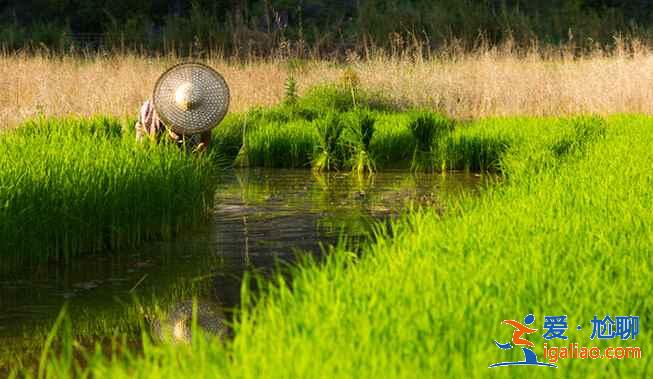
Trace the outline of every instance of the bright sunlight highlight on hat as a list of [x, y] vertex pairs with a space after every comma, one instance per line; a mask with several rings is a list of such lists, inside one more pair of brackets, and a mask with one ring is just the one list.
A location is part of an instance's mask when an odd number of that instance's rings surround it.
[[230, 98], [229, 89], [225, 80], [218, 72], [206, 65], [198, 63], [182, 63], [171, 68], [161, 75], [154, 88], [153, 99], [154, 106], [161, 120], [170, 128], [177, 133], [189, 135], [204, 132], [217, 126], [227, 113]]

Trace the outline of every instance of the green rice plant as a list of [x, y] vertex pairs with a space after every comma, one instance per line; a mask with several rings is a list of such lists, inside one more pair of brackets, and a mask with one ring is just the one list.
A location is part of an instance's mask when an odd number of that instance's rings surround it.
[[286, 80], [284, 84], [285, 89], [284, 98], [284, 104], [287, 105], [292, 106], [297, 103], [298, 95], [297, 83], [293, 75], [289, 75]]
[[552, 151], [556, 156], [561, 157], [582, 149], [588, 144], [605, 135], [606, 131], [606, 123], [600, 116], [578, 116], [567, 120], [568, 129], [563, 137], [552, 146]]
[[454, 123], [450, 120], [440, 115], [425, 111], [414, 111], [409, 126], [409, 127], [416, 141], [416, 144], [411, 165], [411, 169], [417, 171], [431, 171], [435, 169], [438, 162], [445, 162], [445, 150], [446, 144], [443, 140], [447, 137], [454, 127]]
[[538, 136], [533, 136], [534, 130], [538, 130], [532, 126], [538, 123], [538, 119], [519, 118], [513, 119], [514, 123], [512, 128], [506, 129], [509, 133], [504, 133], [510, 140], [511, 147], [501, 156], [500, 169], [506, 179], [522, 180], [522, 178], [530, 178], [538, 173], [555, 169], [568, 160], [576, 159], [585, 152], [586, 147], [598, 140], [606, 131], [605, 121], [598, 117], [588, 117], [582, 116], [567, 118], [547, 118], [548, 130]]
[[391, 168], [408, 168], [410, 164], [415, 147], [415, 140], [408, 126], [410, 116], [406, 113], [390, 113], [386, 112], [382, 113], [374, 112], [375, 124], [375, 131], [370, 143], [370, 152], [374, 159], [378, 169]]
[[529, 131], [537, 129], [533, 124], [543, 122], [534, 118], [501, 118], [480, 120], [459, 125], [447, 140], [448, 145], [446, 149], [447, 153], [446, 164], [448, 168], [452, 169], [478, 171], [502, 171], [502, 163], [505, 153], [514, 145], [527, 138]]
[[348, 140], [350, 153], [349, 163], [353, 172], [360, 176], [366, 173], [373, 173], [376, 169], [373, 157], [371, 156], [370, 149], [371, 140], [374, 134], [374, 126], [375, 120], [368, 110], [357, 110], [350, 116], [349, 123], [349, 136]]
[[[605, 133], [604, 121], [594, 116], [585, 116], [566, 119], [546, 119], [552, 126], [552, 131], [536, 142], [531, 137], [532, 124], [542, 121], [526, 117], [492, 118], [459, 124], [455, 129], [452, 121], [431, 112], [418, 112], [382, 111], [360, 108], [374, 120], [373, 131], [365, 142], [356, 127], [344, 128], [336, 155], [343, 166], [358, 168], [353, 171], [412, 167], [419, 171], [471, 170], [476, 171], [511, 171], [520, 165], [533, 167], [530, 162], [553, 162], [555, 157], [546, 157], [542, 154], [564, 155], [577, 149]], [[344, 106], [345, 111], [338, 111], [336, 106], [325, 107], [322, 113], [316, 112], [306, 118], [300, 105], [293, 107], [282, 105], [270, 109], [258, 108], [244, 114], [230, 115], [214, 132], [214, 149], [228, 161], [235, 161], [236, 166], [257, 167], [305, 167], [311, 164], [313, 151], [318, 150], [317, 125], [323, 123], [329, 113], [335, 113], [355, 124], [358, 111]], [[511, 146], [534, 150], [535, 154], [528, 161], [518, 157], [514, 162], [504, 156]], [[546, 141], [550, 149], [540, 149], [542, 141]], [[243, 138], [246, 129], [253, 134], [251, 138]], [[523, 145], [524, 141], [531, 141], [532, 146]], [[250, 153], [248, 144], [254, 146]], [[253, 161], [248, 162], [251, 154]]]
[[[254, 167], [258, 165], [269, 167], [303, 167], [311, 164], [311, 159], [306, 159], [306, 143], [311, 140], [318, 141], [312, 137], [317, 134], [316, 128], [322, 121], [316, 122], [313, 126], [304, 123], [329, 118], [331, 113], [346, 113], [355, 109], [354, 102], [359, 106], [370, 110], [370, 114], [384, 110], [396, 109], [390, 102], [378, 94], [357, 89], [356, 97], [352, 98], [350, 91], [345, 90], [343, 86], [330, 85], [311, 88], [306, 95], [299, 97], [291, 104], [285, 101], [281, 104], [270, 108], [255, 108], [241, 114], [230, 114], [213, 132], [212, 150], [219, 156], [239, 167]], [[339, 161], [343, 162], [352, 160], [343, 149], [338, 148]], [[359, 154], [359, 160], [370, 162], [368, 149], [366, 154]], [[315, 143], [309, 150], [317, 150], [319, 144]], [[273, 158], [275, 150], [281, 154], [277, 159]], [[255, 148], [247, 143], [259, 143]], [[288, 161], [286, 151], [293, 157]], [[251, 154], [253, 161], [248, 162]], [[369, 141], [371, 150], [373, 142]], [[390, 162], [397, 163], [394, 158]], [[300, 138], [293, 142], [294, 137]], [[247, 137], [251, 133], [253, 137]], [[290, 150], [285, 149], [290, 146]]]
[[3, 269], [25, 261], [38, 261], [50, 258], [67, 259], [82, 253], [135, 246], [146, 240], [170, 238], [200, 221], [212, 206], [215, 166], [211, 154], [193, 155], [184, 153], [171, 144], [136, 143], [132, 126], [115, 119], [103, 118], [79, 119], [41, 119], [28, 122], [16, 130], [0, 135], [0, 257]]
[[220, 155], [228, 162], [233, 162], [236, 158], [242, 146], [243, 140], [243, 132], [245, 129], [246, 118], [244, 114], [229, 114], [212, 132], [212, 139], [210, 149]]
[[504, 153], [507, 151], [510, 145], [510, 139], [500, 136], [489, 134], [485, 134], [482, 129], [478, 128], [474, 133], [454, 133], [447, 149], [446, 167], [453, 169], [466, 170], [478, 172], [496, 171], [500, 171], [500, 163]]
[[259, 107], [254, 108], [245, 113], [248, 120], [252, 125], [256, 125], [274, 122], [285, 123], [294, 120], [298, 118], [294, 111], [295, 107], [284, 104], [268, 108]]
[[342, 151], [340, 143], [340, 137], [345, 127], [345, 123], [341, 116], [335, 112], [330, 112], [324, 118], [314, 121], [317, 130], [318, 142], [315, 155], [313, 161], [313, 170], [320, 172], [321, 171], [337, 170], [343, 164], [341, 159]]
[[325, 115], [332, 111], [345, 112], [354, 108], [354, 105], [350, 93], [341, 86], [331, 86], [315, 87], [309, 90], [297, 103], [298, 108], [305, 110], [305, 112], [321, 116]]
[[272, 122], [251, 127], [248, 131], [245, 140], [248, 163], [251, 167], [302, 168], [307, 168], [310, 164], [315, 147], [319, 144], [319, 136], [318, 131], [312, 123], [304, 120], [298, 120], [285, 123]]
[[351, 94], [352, 103], [354, 108], [356, 108], [356, 99], [357, 93], [359, 89], [360, 83], [360, 79], [358, 75], [354, 69], [348, 66], [343, 73], [341, 81], [344, 88], [346, 90]]
[[[287, 107], [278, 107], [273, 110], [257, 109], [244, 114], [230, 115], [213, 133], [214, 141], [211, 146], [220, 155], [237, 166], [254, 167], [308, 167], [311, 163], [313, 152], [319, 148], [317, 125], [327, 117], [322, 115], [311, 122]], [[363, 167], [365, 162], [370, 163], [364, 171], [409, 167], [418, 148], [417, 141], [410, 127], [415, 112], [384, 112], [364, 109], [344, 113], [333, 111], [352, 124], [343, 130], [337, 154], [345, 167]], [[527, 127], [520, 118], [495, 120], [484, 120], [464, 125], [434, 142], [424, 155], [427, 159], [432, 152], [430, 169], [451, 170], [467, 169], [475, 171], [500, 170], [499, 160], [511, 142], [521, 138], [518, 131]], [[375, 121], [371, 129], [361, 135], [359, 114], [365, 114]], [[250, 136], [243, 138], [245, 129]], [[502, 131], [496, 131], [501, 125]], [[247, 161], [251, 156], [252, 162]]]
[[[243, 114], [234, 116], [233, 121], [227, 128], [233, 130], [232, 134], [240, 136], [240, 144], [228, 143], [220, 148], [229, 148], [231, 152], [235, 151], [234, 160], [234, 165], [238, 167], [254, 167], [265, 162], [266, 167], [297, 167], [311, 160], [310, 159], [300, 164], [297, 160], [300, 146], [303, 145], [302, 132], [296, 133], [289, 132], [292, 127], [286, 128], [284, 125], [302, 121], [303, 117], [298, 117], [295, 105], [283, 104], [269, 109], [261, 108], [255, 108]], [[281, 157], [274, 158], [273, 150], [284, 152], [284, 145], [293, 145], [292, 153], [296, 156], [290, 163]], [[256, 143], [260, 144], [251, 147], [255, 150], [250, 151], [250, 143]], [[268, 158], [261, 159], [261, 154]], [[250, 156], [254, 161], [250, 163]], [[297, 141], [296, 137], [300, 137]]]
[[359, 88], [356, 92], [356, 96], [352, 97], [351, 90], [339, 85], [325, 85], [311, 88], [307, 93], [298, 99], [297, 106], [297, 112], [314, 117], [319, 117], [332, 111], [345, 112], [352, 110], [358, 107], [379, 111], [390, 111], [399, 109], [396, 105], [380, 92], [366, 91]]

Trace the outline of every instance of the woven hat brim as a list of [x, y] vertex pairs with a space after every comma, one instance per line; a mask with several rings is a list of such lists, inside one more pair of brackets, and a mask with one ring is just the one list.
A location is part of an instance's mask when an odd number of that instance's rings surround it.
[[[183, 63], [172, 67], [162, 74], [156, 83], [152, 97], [155, 109], [159, 117], [167, 127], [179, 134], [190, 135], [204, 132], [215, 128], [225, 116], [228, 110], [230, 98], [229, 88], [224, 78], [217, 71], [206, 65], [199, 63]], [[175, 94], [180, 85], [189, 83], [200, 88], [201, 92], [204, 96], [197, 106], [189, 110], [181, 110], [175, 101]]]

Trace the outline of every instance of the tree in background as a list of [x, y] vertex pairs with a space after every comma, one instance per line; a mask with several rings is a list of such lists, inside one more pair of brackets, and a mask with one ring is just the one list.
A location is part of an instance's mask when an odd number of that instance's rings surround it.
[[548, 43], [561, 43], [572, 39], [581, 43], [611, 43], [614, 34], [622, 33], [649, 40], [653, 18], [653, 2], [646, 0], [344, 0], [144, 0], [136, 2], [128, 0], [0, 0], [0, 39], [7, 48], [20, 48], [28, 44], [58, 48], [91, 39], [110, 48], [117, 45], [154, 50], [179, 48], [201, 50], [212, 49], [227, 53], [267, 54], [281, 46], [299, 48], [310, 47], [318, 51], [339, 51], [365, 46], [396, 47], [418, 40], [431, 48], [436, 48], [446, 41], [457, 40], [467, 47], [473, 47], [481, 33], [486, 43], [497, 43], [509, 37], [522, 44], [535, 39]]

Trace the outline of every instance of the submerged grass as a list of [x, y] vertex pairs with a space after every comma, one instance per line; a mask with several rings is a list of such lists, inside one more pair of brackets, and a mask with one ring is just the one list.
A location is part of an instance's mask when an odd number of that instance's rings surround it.
[[37, 119], [0, 136], [0, 247], [3, 269], [15, 263], [50, 258], [65, 259], [81, 253], [134, 246], [148, 239], [169, 238], [182, 229], [191, 226], [202, 218], [212, 204], [214, 163], [209, 156], [196, 156], [185, 154], [174, 146], [135, 143], [130, 125], [112, 118], [70, 119]]
[[[653, 244], [653, 172], [649, 169], [653, 156], [653, 119], [641, 116], [618, 116], [605, 120], [589, 117], [566, 119], [529, 118], [489, 119], [466, 126], [463, 133], [452, 135], [450, 145], [460, 147], [453, 159], [459, 164], [500, 167], [506, 179], [480, 195], [452, 202], [445, 216], [428, 209], [410, 214], [393, 224], [393, 237], [383, 234], [359, 256], [339, 246], [320, 265], [307, 262], [295, 270], [291, 284], [279, 277], [256, 302], [246, 295], [235, 329], [235, 339], [224, 343], [199, 340], [189, 346], [145, 345], [142, 355], [123, 352], [109, 358], [93, 350], [83, 366], [63, 356], [50, 355], [42, 361], [45, 377], [83, 376], [120, 378], [135, 377], [462, 377], [648, 377], [653, 375], [650, 354], [652, 301], [649, 295], [653, 271], [650, 255]], [[558, 370], [536, 367], [489, 369], [489, 364], [523, 358], [517, 348], [507, 352], [497, 349], [492, 340], [508, 341], [513, 331], [500, 323], [504, 319], [521, 319], [528, 313], [536, 314], [536, 329], [541, 327], [544, 315], [568, 315], [568, 341], [548, 341], [552, 345], [641, 346], [642, 359], [606, 360], [560, 360]], [[640, 315], [640, 331], [636, 340], [590, 341], [591, 319], [595, 316]], [[539, 332], [529, 336], [541, 361], [543, 339]]]

